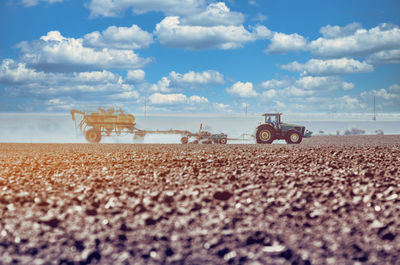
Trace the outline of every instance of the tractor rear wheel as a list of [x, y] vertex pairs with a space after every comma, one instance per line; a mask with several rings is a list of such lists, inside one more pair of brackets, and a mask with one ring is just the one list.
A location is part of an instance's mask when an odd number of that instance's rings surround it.
[[289, 131], [288, 134], [287, 134], [285, 139], [288, 144], [300, 144], [302, 140], [302, 135], [297, 131]]
[[274, 141], [275, 137], [275, 133], [274, 129], [269, 126], [260, 126], [257, 130], [256, 135], [256, 139], [257, 143], [267, 144], [271, 144]]
[[87, 131], [86, 130], [85, 136], [86, 140], [90, 143], [99, 143], [101, 139], [101, 132], [98, 130], [94, 128], [92, 128]]
[[188, 144], [188, 137], [185, 136], [181, 138], [181, 143], [184, 144]]

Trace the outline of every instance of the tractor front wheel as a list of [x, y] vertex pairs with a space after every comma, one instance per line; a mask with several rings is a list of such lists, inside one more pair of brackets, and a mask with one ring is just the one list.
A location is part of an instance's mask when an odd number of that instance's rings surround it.
[[225, 137], [223, 137], [219, 139], [219, 144], [226, 144], [227, 142], [227, 138]]
[[300, 144], [300, 143], [302, 140], [302, 136], [299, 132], [295, 131], [289, 131], [286, 137], [286, 139], [285, 139], [288, 144]]
[[87, 131], [86, 132], [85, 136], [87, 141], [90, 143], [99, 143], [101, 139], [101, 132], [98, 130], [94, 128], [92, 128]]

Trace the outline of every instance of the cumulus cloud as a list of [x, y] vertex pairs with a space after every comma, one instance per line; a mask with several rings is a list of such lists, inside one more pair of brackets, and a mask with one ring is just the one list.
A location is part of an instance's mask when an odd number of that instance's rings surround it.
[[139, 93], [136, 91], [126, 91], [124, 92], [111, 95], [111, 98], [116, 99], [120, 99], [118, 100], [124, 99], [129, 100], [134, 99], [138, 99], [139, 97]]
[[215, 3], [210, 3], [207, 7], [203, 12], [182, 18], [182, 22], [187, 25], [207, 26], [224, 25], [226, 26], [231, 25], [238, 25], [244, 23], [244, 17], [242, 13], [237, 12], [233, 12], [228, 8], [224, 2], [219, 2]]
[[216, 110], [218, 111], [227, 112], [231, 112], [230, 107], [230, 105], [222, 103], [214, 103], [213, 105]]
[[275, 32], [270, 39], [271, 42], [269, 46], [267, 47], [266, 52], [268, 54], [285, 53], [293, 51], [297, 51], [306, 50], [307, 48], [307, 41], [303, 36], [299, 35], [296, 33], [288, 35], [289, 34], [279, 33]]
[[370, 29], [364, 29], [360, 23], [355, 22], [342, 27], [336, 25], [334, 26], [328, 25], [321, 28], [320, 32], [324, 36], [310, 42], [300, 35], [296, 33], [292, 34], [287, 34], [275, 32], [271, 33], [268, 37], [271, 41], [265, 51], [268, 54], [286, 53], [294, 51], [310, 51], [314, 58], [325, 59], [354, 58], [365, 58], [367, 63], [375, 65], [380, 64], [396, 64], [400, 63], [400, 28], [396, 25], [384, 23]]
[[400, 49], [396, 49], [392, 50], [382, 51], [369, 55], [371, 56], [366, 57], [366, 62], [374, 65], [393, 64], [400, 64]]
[[328, 37], [316, 39], [309, 44], [309, 48], [313, 55], [326, 58], [329, 57], [334, 58], [352, 56], [367, 56], [378, 52], [396, 49], [400, 49], [400, 30], [398, 26], [390, 24], [384, 23], [368, 30], [360, 28], [358, 24], [350, 24], [344, 28], [328, 26], [322, 29], [323, 34]]
[[37, 72], [36, 70], [27, 68], [25, 63], [18, 63], [11, 59], [6, 59], [2, 61], [0, 72], [0, 82], [4, 84], [15, 84], [31, 82], [36, 82], [42, 80], [46, 77], [45, 73], [41, 72]]
[[276, 97], [277, 95], [277, 90], [273, 89], [268, 89], [270, 90], [264, 91], [262, 92], [262, 96], [267, 99], [272, 99]]
[[214, 48], [221, 49], [235, 49], [241, 47], [246, 43], [265, 38], [271, 33], [266, 27], [260, 25], [253, 27], [251, 31], [246, 30], [243, 25], [235, 26], [231, 25], [227, 26], [223, 25], [211, 26], [194, 26], [182, 24], [180, 18], [176, 16], [165, 17], [159, 24], [157, 24], [154, 32], [161, 44], [170, 47], [190, 49], [198, 50]]
[[375, 68], [373, 66], [365, 62], [361, 62], [354, 59], [348, 58], [342, 58], [338, 59], [331, 59], [327, 60], [313, 59], [310, 60], [304, 64], [299, 63], [295, 61], [286, 65], [279, 66], [283, 69], [295, 72], [299, 72], [303, 75], [328, 75], [351, 74], [368, 72], [372, 72]]
[[85, 47], [82, 39], [68, 38], [62, 36], [60, 32], [56, 31], [50, 31], [46, 36], [42, 36], [40, 40], [36, 40], [31, 42], [21, 42], [18, 46], [21, 50], [21, 60], [33, 68], [50, 72], [84, 71], [102, 69], [130, 69], [141, 68], [151, 60], [140, 57], [131, 50], [123, 50], [103, 48], [104, 49], [96, 49]]
[[167, 77], [163, 77], [156, 83], [158, 84], [152, 84], [149, 90], [152, 92], [158, 92], [156, 91], [165, 92], [171, 92], [170, 84], [171, 82]]
[[350, 90], [355, 87], [353, 83], [343, 81], [341, 77], [335, 76], [305, 76], [295, 81], [295, 85], [309, 90], [312, 89], [324, 89], [335, 90], [337, 89]]
[[209, 102], [207, 98], [195, 95], [189, 97], [189, 103], [192, 104], [200, 104], [207, 103]]
[[152, 34], [142, 30], [141, 28], [136, 25], [132, 25], [131, 27], [122, 27], [110, 26], [105, 30], [101, 32], [97, 31], [87, 34], [83, 38], [83, 45], [87, 47], [105, 48], [120, 49], [141, 49], [148, 48], [153, 41]]
[[151, 104], [160, 105], [169, 105], [186, 103], [187, 101], [187, 97], [183, 94], [169, 94], [153, 93], [149, 98]]
[[311, 90], [307, 90], [303, 88], [301, 88], [293, 85], [288, 87], [287, 87], [280, 91], [280, 94], [286, 97], [302, 97], [311, 95], [315, 93], [315, 91]]
[[371, 104], [373, 96], [374, 97], [376, 97], [377, 107], [382, 109], [384, 105], [386, 110], [390, 110], [398, 112], [400, 111], [400, 85], [398, 84], [393, 84], [387, 88], [374, 89], [374, 90], [369, 91], [365, 91], [360, 94], [361, 99], [369, 105]]
[[290, 82], [289, 80], [279, 80], [271, 79], [273, 80], [268, 80], [261, 83], [261, 87], [265, 89], [269, 89], [281, 87], [287, 86], [291, 83]]
[[224, 84], [225, 83], [223, 74], [213, 70], [206, 70], [208, 71], [198, 72], [190, 71], [183, 74], [171, 71], [168, 76], [162, 78], [155, 84], [150, 87], [150, 91], [157, 92], [155, 91], [166, 92], [170, 92], [174, 90], [178, 90], [188, 88], [207, 88], [207, 86], [212, 85]]
[[174, 71], [170, 72], [169, 77], [170, 80], [174, 83], [178, 84], [179, 86], [186, 85], [194, 86], [198, 85], [219, 84], [223, 84], [225, 83], [223, 74], [220, 73], [216, 71], [210, 70], [206, 70], [208, 71], [198, 72], [190, 71], [186, 73], [182, 74], [178, 73]]
[[73, 109], [73, 108], [77, 106], [71, 98], [52, 98], [45, 101], [44, 104], [45, 105], [47, 110], [50, 111], [57, 110], [61, 110], [65, 111]]
[[173, 94], [169, 94], [153, 93], [149, 98], [151, 104], [158, 105], [183, 105], [188, 104], [193, 105], [204, 104], [209, 102], [207, 98], [195, 95], [188, 97], [186, 95], [179, 93]]
[[39, 4], [40, 2], [44, 2], [50, 4], [56, 3], [63, 2], [63, 0], [19, 0], [19, 3], [24, 6], [27, 7], [35, 6]]
[[105, 17], [116, 17], [122, 14], [126, 9], [132, 10], [134, 13], [139, 14], [154, 11], [158, 12], [162, 12], [168, 15], [182, 15], [195, 14], [200, 12], [202, 8], [206, 5], [204, 0], [145, 0], [147, 1], [139, 0], [91, 0], [87, 6], [91, 13], [92, 17], [104, 16]]
[[331, 104], [331, 108], [344, 110], [351, 111], [359, 111], [365, 109], [366, 109], [366, 104], [359, 102], [361, 101], [357, 98], [348, 96], [349, 95], [344, 95], [344, 96], [337, 98], [334, 100], [335, 104]]
[[128, 83], [141, 83], [145, 81], [145, 73], [143, 70], [139, 69], [137, 70], [128, 70], [125, 80]]
[[345, 37], [350, 36], [357, 32], [357, 30], [358, 30], [362, 29], [362, 25], [359, 23], [355, 22], [347, 25], [345, 27], [341, 27], [336, 25], [334, 26], [328, 25], [321, 28], [320, 31], [324, 38], [328, 38], [329, 39]]
[[233, 84], [233, 86], [226, 89], [226, 92], [234, 96], [237, 96], [243, 98], [248, 98], [255, 97], [258, 95], [256, 91], [254, 90], [253, 85], [251, 82], [248, 82], [244, 83], [239, 81]]
[[6, 90], [8, 93], [52, 95], [66, 94], [70, 94], [78, 91], [87, 93], [94, 92], [117, 93], [121, 91], [127, 92], [135, 90], [133, 86], [124, 82], [121, 76], [106, 70], [100, 71], [65, 73], [49, 73], [29, 68], [25, 63], [18, 63], [10, 59], [6, 59], [2, 61], [0, 69], [0, 83], [7, 85]]

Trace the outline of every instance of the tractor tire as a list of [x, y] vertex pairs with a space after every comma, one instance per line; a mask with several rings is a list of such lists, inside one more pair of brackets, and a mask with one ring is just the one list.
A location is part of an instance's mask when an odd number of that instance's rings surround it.
[[275, 130], [269, 126], [260, 126], [257, 130], [256, 135], [256, 139], [257, 143], [266, 144], [271, 144], [275, 139]]
[[184, 136], [185, 137], [182, 137], [180, 141], [181, 141], [182, 144], [188, 144], [188, 137]]
[[223, 137], [219, 139], [219, 144], [227, 144], [227, 138], [225, 137]]
[[285, 139], [288, 144], [300, 144], [302, 140], [302, 135], [297, 131], [291, 130], [293, 131], [289, 131], [286, 136]]
[[85, 136], [86, 140], [90, 143], [99, 143], [101, 141], [102, 135], [101, 137], [101, 133], [98, 129], [92, 128], [87, 131], [86, 130]]

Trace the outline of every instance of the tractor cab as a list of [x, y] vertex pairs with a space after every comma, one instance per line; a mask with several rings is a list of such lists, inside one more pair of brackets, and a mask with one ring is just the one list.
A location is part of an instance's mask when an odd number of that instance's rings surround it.
[[281, 122], [281, 117], [282, 113], [266, 113], [261, 115], [265, 117], [265, 122], [266, 124], [270, 124], [272, 126], [277, 130], [281, 129], [280, 128]]

